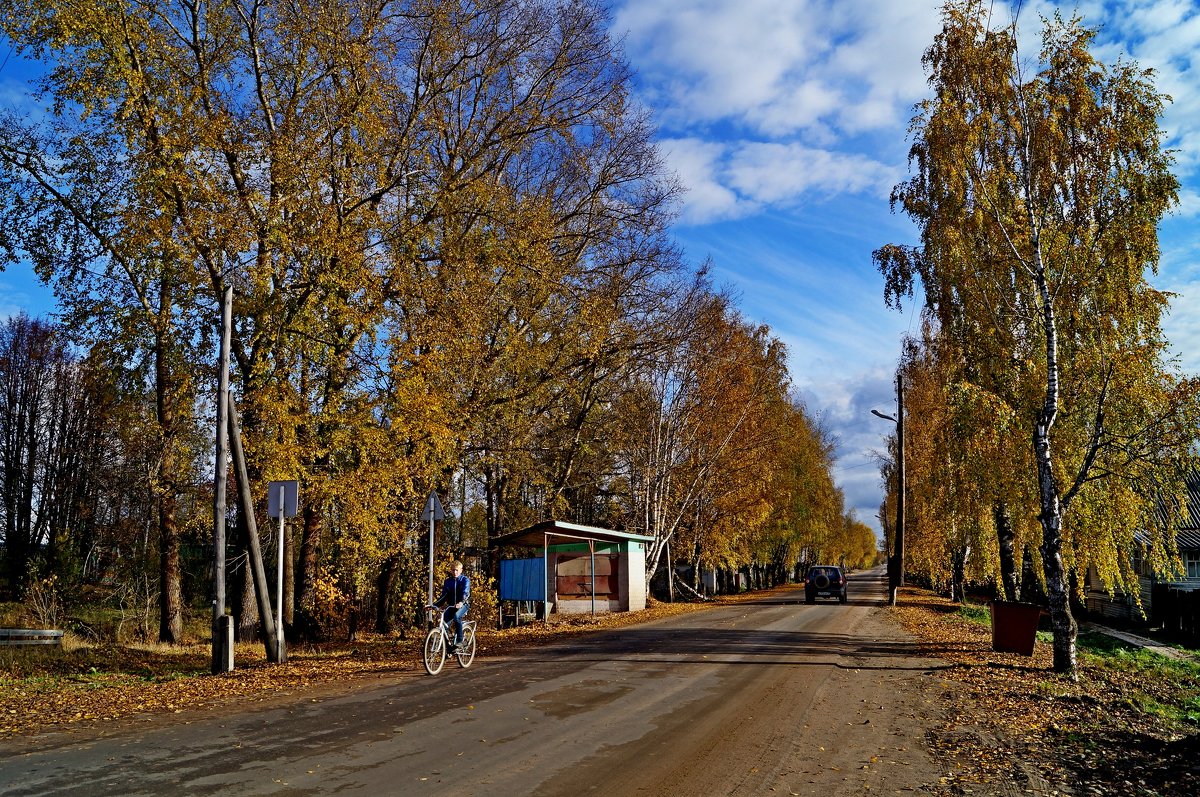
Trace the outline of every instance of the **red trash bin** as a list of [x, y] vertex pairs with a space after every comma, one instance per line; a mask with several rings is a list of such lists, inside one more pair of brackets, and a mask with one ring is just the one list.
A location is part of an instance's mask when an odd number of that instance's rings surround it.
[[991, 614], [992, 620], [992, 638], [993, 650], [999, 652], [1010, 652], [1029, 656], [1033, 654], [1036, 638], [1036, 633], [1042, 610], [1039, 605], [1017, 602], [993, 601]]

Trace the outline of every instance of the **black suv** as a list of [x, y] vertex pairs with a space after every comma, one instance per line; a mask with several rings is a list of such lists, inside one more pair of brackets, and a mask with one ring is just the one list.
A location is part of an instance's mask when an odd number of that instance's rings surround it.
[[837, 598], [844, 605], [847, 601], [847, 581], [841, 567], [828, 565], [811, 566], [805, 579], [805, 597], [807, 605], [815, 603], [817, 597]]

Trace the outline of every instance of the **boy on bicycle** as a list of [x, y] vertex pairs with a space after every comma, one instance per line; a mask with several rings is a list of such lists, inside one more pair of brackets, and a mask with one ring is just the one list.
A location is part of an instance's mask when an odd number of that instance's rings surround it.
[[448, 604], [443, 613], [443, 621], [454, 625], [454, 637], [452, 651], [457, 649], [463, 642], [463, 628], [462, 621], [469, 609], [470, 581], [469, 577], [463, 575], [463, 565], [461, 561], [455, 560], [452, 565], [453, 575], [445, 579], [440, 597], [434, 603], [440, 606], [444, 601]]

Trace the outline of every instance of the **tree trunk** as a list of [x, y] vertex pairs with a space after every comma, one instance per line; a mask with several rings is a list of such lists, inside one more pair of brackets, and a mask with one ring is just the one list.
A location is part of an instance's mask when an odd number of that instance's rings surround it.
[[360, 602], [357, 588], [351, 585], [348, 591], [350, 596], [348, 619], [348, 627], [346, 641], [351, 642], [357, 641], [361, 614]]
[[[244, 549], [239, 557], [241, 566], [238, 570], [239, 576], [239, 599], [236, 621], [236, 637], [239, 642], [252, 642], [260, 640], [260, 633], [258, 603], [247, 554]], [[238, 539], [242, 541], [245, 537], [243, 532], [239, 532]]]
[[[1053, 670], [1076, 679], [1076, 646], [1077, 627], [1070, 608], [1068, 579], [1062, 556], [1062, 506], [1058, 483], [1053, 471], [1051, 432], [1057, 416], [1059, 391], [1059, 375], [1057, 365], [1057, 331], [1054, 311], [1043, 265], [1038, 261], [1036, 275], [1042, 306], [1047, 364], [1046, 390], [1044, 403], [1035, 427], [1033, 440], [1037, 468], [1043, 538], [1041, 547], [1053, 636]], [[1034, 236], [1034, 251], [1038, 252], [1039, 240]]]
[[398, 555], [394, 554], [386, 558], [382, 565], [376, 581], [376, 616], [375, 629], [378, 634], [390, 634], [394, 630], [392, 621], [393, 605], [392, 596], [398, 568]]
[[667, 583], [668, 602], [675, 603], [674, 574], [674, 569], [671, 557], [669, 542], [668, 542], [665, 550]]
[[158, 504], [160, 577], [159, 594], [160, 625], [158, 638], [159, 642], [169, 644], [181, 644], [183, 634], [181, 565], [180, 567], [180, 542], [175, 510], [176, 500], [173, 486], [169, 482], [160, 496]]
[[177, 403], [178, 380], [172, 366], [169, 334], [173, 303], [172, 282], [164, 277], [159, 283], [157, 317], [153, 320], [156, 412], [162, 456], [160, 462], [158, 506], [158, 521], [160, 541], [160, 619], [159, 642], [177, 644], [182, 641], [182, 589], [179, 553], [179, 531], [176, 516], [177, 492], [177, 471], [180, 466], [175, 451], [180, 421]]
[[299, 640], [316, 641], [321, 635], [316, 623], [317, 595], [316, 588], [320, 555], [320, 535], [322, 520], [320, 507], [306, 503], [302, 511], [302, 528], [299, 555], [297, 565], [299, 570], [296, 580], [298, 591], [295, 602], [299, 609], [299, 623], [293, 616], [294, 632]]
[[1028, 603], [1045, 603], [1045, 596], [1041, 588], [1033, 557], [1029, 548], [1024, 548], [1022, 559], [1022, 572], [1018, 587], [1018, 600]]
[[[1046, 580], [1047, 594], [1054, 640], [1053, 669], [1057, 672], [1069, 675], [1072, 679], [1076, 678], [1076, 652], [1075, 643], [1078, 629], [1070, 608], [1068, 579], [1062, 556], [1061, 514], [1056, 494], [1051, 494], [1049, 507], [1043, 500], [1043, 513], [1041, 519], [1043, 530], [1043, 538], [1041, 550]], [[1047, 477], [1039, 474], [1039, 482], [1046, 481]]]
[[294, 535], [292, 525], [285, 522], [285, 530], [281, 542], [284, 546], [282, 582], [282, 620], [285, 630], [292, 630], [294, 622], [295, 590]]
[[995, 525], [998, 541], [1001, 577], [1001, 587], [1005, 601], [1014, 602], [1018, 600], [1019, 588], [1020, 581], [1017, 572], [1014, 547], [1015, 543], [1015, 536], [1007, 504], [1003, 502], [996, 502], [993, 511]]
[[966, 565], [969, 560], [971, 549], [970, 545], [966, 545], [954, 552], [952, 560], [952, 571], [951, 598], [952, 602], [961, 603], [965, 602]]

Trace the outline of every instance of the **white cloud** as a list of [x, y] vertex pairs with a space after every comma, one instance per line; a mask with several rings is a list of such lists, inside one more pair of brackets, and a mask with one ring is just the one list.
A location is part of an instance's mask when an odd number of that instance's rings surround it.
[[739, 218], [758, 210], [757, 206], [724, 184], [720, 178], [728, 147], [721, 143], [692, 138], [683, 138], [660, 141], [665, 161], [669, 168], [678, 175], [688, 191], [681, 221], [685, 223], [701, 223], [721, 219]]
[[886, 437], [894, 432], [895, 426], [870, 414], [873, 408], [892, 415], [895, 411], [894, 366], [879, 363], [869, 369], [826, 379], [801, 387], [799, 391], [808, 409], [837, 440], [836, 458], [833, 470], [835, 479], [845, 494], [846, 507], [855, 511], [858, 519], [879, 532], [880, 525], [876, 515], [883, 496], [879, 470], [879, 458], [887, 456]]
[[1200, 194], [1195, 189], [1185, 188], [1179, 192], [1179, 204], [1176, 210], [1177, 214], [1183, 217], [1194, 217], [1200, 214]]
[[727, 162], [730, 182], [738, 191], [763, 203], [789, 203], [805, 193], [872, 194], [885, 201], [890, 190], [902, 175], [896, 168], [886, 166], [865, 156], [811, 148], [800, 144], [764, 143], [748, 143], [737, 146]]
[[37, 315], [44, 311], [27, 291], [9, 279], [2, 279], [0, 283], [0, 318], [7, 319], [25, 313], [31, 315]]
[[1155, 69], [1154, 81], [1157, 89], [1175, 100], [1164, 110], [1163, 123], [1170, 145], [1177, 150], [1177, 171], [1184, 176], [1195, 175], [1200, 168], [1200, 108], [1194, 98], [1200, 94], [1200, 67], [1196, 54], [1200, 51], [1200, 7], [1189, 0], [1137, 0], [1127, 3], [1094, 3], [1084, 9], [1086, 24], [1100, 29], [1097, 41], [1097, 53], [1108, 63], [1120, 57], [1135, 59], [1141, 67]]
[[688, 189], [682, 223], [697, 224], [740, 218], [756, 213], [768, 206], [790, 207], [805, 197], [850, 194], [869, 195], [885, 203], [892, 186], [904, 175], [899, 168], [875, 161], [863, 155], [814, 148], [795, 143], [739, 141], [726, 142], [706, 141], [694, 137], [661, 141], [666, 162]]
[[911, 107], [925, 89], [920, 57], [940, 24], [937, 4], [890, 3], [877, 0], [804, 0], [781, 3], [776, 0], [628, 0], [615, 11], [614, 30], [626, 35], [627, 50], [642, 79], [643, 101], [653, 108], [666, 136], [667, 161], [689, 188], [682, 219], [690, 225], [744, 217], [775, 207], [794, 207], [807, 197], [860, 194], [883, 198], [902, 175], [902, 149], [895, 145], [888, 154], [896, 163], [881, 162], [863, 136], [873, 131], [893, 130], [895, 143], [902, 144]]
[[762, 135], [783, 136], [825, 125], [852, 133], [903, 122], [907, 108], [924, 87], [919, 56], [938, 28], [937, 7], [872, 0], [806, 0], [781, 3], [776, 0], [641, 0], [626, 3], [616, 12], [614, 26], [618, 33], [628, 33], [627, 47], [646, 84], [650, 100], [668, 127], [731, 121]]
[[10, 79], [3, 79], [4, 72], [0, 71], [0, 110], [13, 112], [21, 116], [27, 116], [33, 114], [41, 116], [41, 112], [30, 99], [28, 85], [22, 81]]
[[774, 0], [745, 0], [737, 4], [712, 0], [688, 0], [684, 2], [645, 2], [628, 2], [617, 12], [614, 26], [618, 32], [628, 31], [627, 46], [658, 99], [656, 106], [671, 113], [678, 113], [690, 122], [748, 115], [756, 108], [773, 102], [792, 64], [812, 49], [812, 42], [818, 42], [802, 4], [779, 3]]

